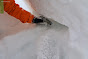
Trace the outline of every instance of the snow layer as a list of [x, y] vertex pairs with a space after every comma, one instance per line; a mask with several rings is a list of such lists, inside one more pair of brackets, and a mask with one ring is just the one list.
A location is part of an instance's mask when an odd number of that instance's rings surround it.
[[[88, 15], [87, 17], [88, 13], [88, 0], [34, 0], [36, 1], [30, 0], [31, 3], [38, 13], [42, 14], [47, 17], [51, 18], [56, 21], [62, 24], [63, 24], [69, 28], [69, 35], [70, 33], [69, 38], [70, 42], [69, 42], [70, 44], [69, 45], [73, 48], [70, 50], [68, 49], [70, 52], [71, 53], [67, 59], [88, 59], [88, 45], [87, 47], [88, 43], [88, 39], [87, 41], [88, 37], [88, 22], [87, 24], [88, 20]], [[78, 51], [80, 56], [77, 56], [77, 53]], [[62, 37], [64, 36], [62, 35], [61, 35]], [[71, 52], [74, 51], [74, 53]], [[66, 57], [68, 56], [66, 55], [65, 55]], [[67, 53], [69, 54], [68, 51]], [[66, 58], [61, 58], [64, 59]], [[75, 57], [72, 57], [73, 56]], [[77, 58], [78, 57], [80, 58]]]
[[[50, 59], [57, 58], [58, 55], [58, 58], [63, 58], [60, 56], [59, 55], [59, 54], [62, 55], [62, 56], [64, 55], [59, 53], [61, 53], [62, 52], [58, 50], [61, 50], [65, 47], [63, 46], [68, 46], [68, 39], [69, 35], [68, 31], [68, 27], [67, 27], [56, 22], [52, 20], [53, 24], [52, 26], [41, 25], [29, 24], [23, 24], [18, 20], [11, 16], [6, 13], [4, 13], [4, 14], [0, 16], [0, 21], [2, 24], [0, 27], [0, 31], [3, 31], [0, 36], [2, 40], [0, 42], [1, 42], [0, 45], [0, 59], [26, 59], [24, 58], [29, 59], [39, 59], [48, 58]], [[60, 36], [63, 35], [63, 37]], [[68, 35], [65, 35], [66, 34]]]
[[[0, 43], [0, 59], [88, 59], [88, 39], [88, 30], [87, 25], [88, 25], [87, 21], [88, 17], [87, 18], [88, 10], [88, 5], [87, 0], [34, 0], [30, 0], [30, 1], [32, 5], [36, 10], [38, 12], [32, 11], [34, 14], [40, 13], [38, 14], [42, 14], [47, 17], [52, 19], [53, 25], [51, 26], [40, 25], [30, 24], [23, 24], [19, 21], [13, 17], [5, 13], [2, 15], [0, 15], [0, 38], [4, 40], [1, 40]], [[29, 4], [25, 4], [23, 7], [21, 3], [23, 0], [21, 2], [17, 3], [20, 4], [21, 7], [30, 12], [31, 9], [29, 10], [28, 8], [30, 8], [31, 6], [28, 7], [28, 5]], [[25, 3], [26, 2], [28, 2], [28, 0], [27, 1], [25, 0]], [[27, 5], [27, 8], [25, 7]], [[55, 22], [56, 20], [58, 22]], [[53, 21], [54, 19], [55, 21]]]

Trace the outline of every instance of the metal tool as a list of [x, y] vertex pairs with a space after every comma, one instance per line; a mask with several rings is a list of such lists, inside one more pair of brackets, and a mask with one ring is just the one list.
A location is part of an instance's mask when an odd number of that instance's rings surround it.
[[44, 22], [50, 25], [52, 25], [52, 23], [49, 18], [47, 18], [42, 15], [40, 17], [43, 21]]
[[41, 15], [38, 17], [34, 17], [33, 21], [31, 22], [38, 24], [45, 24], [46, 23], [48, 25], [52, 25], [52, 23], [49, 18], [44, 17], [46, 16]]

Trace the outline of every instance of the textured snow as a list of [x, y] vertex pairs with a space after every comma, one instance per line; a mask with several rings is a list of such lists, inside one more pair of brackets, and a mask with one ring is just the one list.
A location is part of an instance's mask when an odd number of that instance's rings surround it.
[[[58, 58], [56, 57], [55, 56], [55, 55], [59, 57], [60, 56], [58, 56], [61, 51], [58, 50], [62, 50], [60, 49], [64, 48], [64, 46], [68, 46], [68, 42], [67, 44], [68, 41], [69, 33], [68, 32], [68, 27], [67, 27], [56, 22], [52, 20], [53, 24], [52, 26], [41, 25], [29, 24], [22, 24], [20, 21], [9, 15], [5, 12], [4, 14], [0, 16], [1, 20], [0, 21], [2, 24], [0, 27], [0, 31], [2, 31], [3, 29], [3, 31], [0, 36], [0, 37], [2, 40], [0, 42], [1, 42], [0, 47], [0, 51], [1, 51], [0, 55], [0, 59], [26, 59], [24, 58], [29, 59], [36, 59], [47, 58], [51, 59], [54, 58]], [[67, 36], [64, 34], [68, 34]], [[63, 37], [60, 36], [63, 35]], [[56, 52], [53, 51], [56, 50]], [[61, 55], [63, 55], [62, 53]], [[61, 56], [60, 58], [62, 58]], [[63, 46], [60, 46], [61, 45]], [[46, 55], [47, 54], [49, 55]]]
[[[69, 38], [70, 42], [69, 43], [70, 47], [72, 47], [72, 49], [69, 48], [69, 50], [68, 48], [69, 52], [67, 51], [66, 53], [68, 54], [62, 57], [66, 57], [66, 58], [61, 58], [64, 59], [68, 58], [66, 59], [88, 59], [88, 45], [87, 47], [88, 43], [88, 39], [87, 41], [88, 37], [88, 22], [87, 24], [88, 20], [88, 15], [87, 17], [88, 13], [88, 0], [34, 0], [36, 1], [30, 0], [31, 3], [38, 13], [42, 14], [47, 17], [51, 18], [56, 21], [62, 24], [63, 24], [69, 28]], [[64, 36], [62, 35], [61, 35], [62, 37]]]
[[[3, 39], [0, 42], [0, 59], [88, 59], [88, 39], [88, 27], [87, 29], [88, 21], [88, 15], [87, 17], [88, 11], [88, 5], [87, 0], [34, 0], [36, 1], [30, 0], [33, 8], [34, 7], [36, 11], [36, 13], [33, 9], [29, 9], [32, 7], [30, 5], [28, 5], [28, 0], [27, 1], [25, 0], [25, 2], [23, 5], [24, 0], [18, 0], [22, 2], [17, 2], [17, 0], [16, 1], [16, 3], [20, 5], [20, 6], [26, 10], [35, 14], [40, 13], [38, 14], [42, 14], [47, 17], [53, 19], [53, 20], [50, 20], [54, 23], [53, 24], [52, 26], [41, 25], [29, 24], [23, 24], [18, 20], [13, 17], [12, 17], [6, 13], [5, 12], [2, 16], [0, 13], [0, 39]], [[55, 22], [56, 20], [58, 22]], [[53, 21], [54, 19], [55, 21]]]

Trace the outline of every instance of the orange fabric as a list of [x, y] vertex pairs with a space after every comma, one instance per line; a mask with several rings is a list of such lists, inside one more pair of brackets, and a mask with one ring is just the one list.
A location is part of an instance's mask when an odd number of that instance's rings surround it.
[[18, 19], [23, 23], [31, 23], [34, 17], [35, 16], [30, 13], [31, 12], [26, 12], [28, 11], [21, 9], [23, 8], [20, 8], [18, 4], [16, 4], [14, 0], [3, 0], [6, 1], [11, 1], [9, 2], [4, 2], [4, 9], [9, 15], [13, 16]]

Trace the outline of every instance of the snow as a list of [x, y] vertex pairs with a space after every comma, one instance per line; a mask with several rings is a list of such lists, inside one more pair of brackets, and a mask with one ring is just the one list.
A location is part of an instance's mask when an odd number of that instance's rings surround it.
[[[33, 6], [36, 10], [38, 13], [42, 14], [47, 17], [52, 19], [68, 27], [69, 29], [69, 40], [68, 44], [73, 48], [71, 50], [69, 47], [67, 51], [66, 48], [64, 52], [68, 55], [62, 56], [65, 57], [61, 59], [67, 59], [65, 58], [70, 59], [88, 59], [88, 45], [87, 47], [88, 43], [88, 39], [87, 41], [88, 37], [88, 22], [87, 24], [88, 20], [87, 21], [88, 17], [88, 3], [87, 3], [88, 1], [86, 0], [34, 0], [36, 1], [30, 0], [31, 4], [33, 4]], [[61, 35], [62, 37], [64, 36], [62, 35]], [[68, 51], [69, 49], [69, 53]], [[39, 4], [36, 4], [37, 3]]]
[[[0, 13], [0, 37], [1, 41], [0, 46], [0, 59], [88, 59], [88, 39], [88, 30], [87, 25], [88, 25], [87, 21], [88, 17], [87, 18], [88, 8], [87, 0], [34, 0], [36, 1], [30, 0], [31, 4], [27, 2], [29, 1], [27, 0], [25, 0], [25, 2], [24, 4], [24, 0], [18, 0], [20, 1], [16, 0], [17, 5], [18, 4], [24, 9], [28, 11], [33, 13], [34, 14], [38, 14], [36, 13], [42, 14], [47, 17], [52, 19], [53, 25], [51, 26], [42, 25], [30, 24], [23, 24], [17, 19], [7, 14], [6, 12], [3, 14], [1, 15]], [[34, 9], [36, 10], [30, 9], [32, 3], [32, 7], [36, 8]], [[29, 4], [26, 4], [27, 3]]]
[[[56, 52], [55, 52], [55, 56], [56, 55], [60, 54], [58, 53], [57, 52], [60, 52], [55, 48], [58, 47], [58, 46], [61, 47], [59, 44], [63, 44], [62, 45], [64, 46], [64, 44], [67, 44], [68, 39], [67, 39], [68, 37], [69, 36], [64, 34], [66, 33], [68, 34], [68, 27], [67, 27], [56, 22], [52, 20], [53, 24], [52, 26], [41, 25], [29, 24], [22, 24], [20, 21], [9, 15], [5, 12], [4, 14], [0, 16], [0, 20], [1, 18], [0, 22], [3, 24], [0, 26], [0, 29], [1, 27], [0, 32], [2, 28], [3, 31], [0, 36], [1, 36], [1, 40], [2, 38], [1, 43], [2, 41], [0, 48], [1, 46], [0, 51], [3, 53], [0, 53], [1, 56], [0, 59], [26, 59], [24, 58], [28, 59], [32, 59], [41, 58], [41, 57], [41, 55], [43, 56], [43, 53], [46, 54], [48, 54], [48, 52], [43, 52], [42, 51], [45, 51], [46, 46], [48, 51], [49, 48], [51, 51], [55, 49], [56, 50], [58, 51]], [[55, 58], [54, 56], [52, 57], [52, 53], [49, 57], [43, 57], [42, 58]], [[60, 35], [63, 35], [63, 37], [60, 37]], [[57, 41], [58, 39], [58, 44], [57, 43], [56, 44]], [[51, 48], [53, 45], [53, 49]]]

